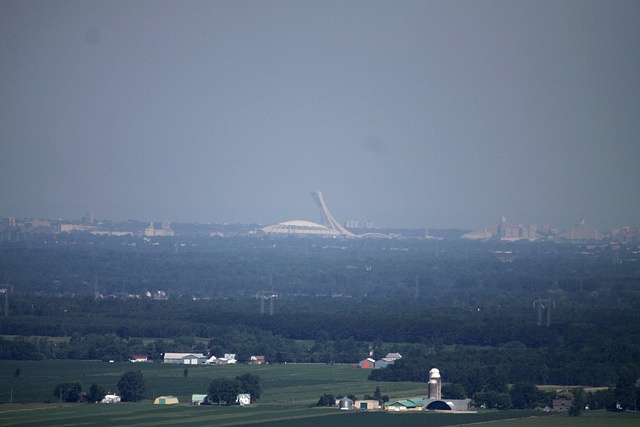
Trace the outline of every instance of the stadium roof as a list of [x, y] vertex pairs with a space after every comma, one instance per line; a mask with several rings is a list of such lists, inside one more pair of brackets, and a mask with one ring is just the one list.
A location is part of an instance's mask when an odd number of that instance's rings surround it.
[[267, 234], [282, 235], [311, 235], [327, 237], [332, 237], [340, 235], [339, 231], [331, 229], [325, 226], [308, 221], [298, 220], [283, 222], [278, 224], [265, 227], [261, 230]]

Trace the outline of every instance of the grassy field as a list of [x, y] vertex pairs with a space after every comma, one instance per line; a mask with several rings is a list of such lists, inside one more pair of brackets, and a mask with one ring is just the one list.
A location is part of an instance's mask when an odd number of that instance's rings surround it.
[[365, 427], [385, 427], [399, 425], [403, 427], [433, 426], [434, 427], [490, 423], [494, 427], [532, 427], [536, 426], [563, 427], [583, 426], [602, 427], [627, 427], [640, 425], [640, 417], [636, 414], [615, 414], [597, 411], [578, 418], [569, 417], [565, 414], [548, 414], [532, 411], [485, 411], [467, 414], [452, 414], [427, 412], [404, 414], [383, 412], [341, 411], [334, 408], [310, 408], [304, 405], [280, 405], [262, 404], [243, 407], [192, 406], [185, 404], [166, 406], [153, 405], [148, 401], [134, 404], [89, 405], [83, 404], [53, 404], [5, 405], [0, 411], [0, 426], [66, 426], [73, 425], [96, 426], [150, 426], [159, 425], [194, 426], [218, 426], [249, 425], [274, 427], [279, 426], [290, 427], [303, 425], [307, 427], [361, 426]]
[[[227, 366], [188, 366], [188, 378], [184, 376], [185, 365], [111, 363], [84, 361], [0, 361], [0, 414], [0, 426], [78, 425], [97, 426], [143, 426], [163, 424], [186, 426], [264, 425], [269, 426], [379, 426], [400, 425], [407, 427], [422, 425], [438, 426], [459, 425], [493, 421], [492, 425], [505, 426], [640, 426], [640, 416], [636, 414], [615, 414], [604, 412], [592, 412], [578, 418], [571, 418], [563, 414], [548, 414], [532, 411], [482, 411], [476, 414], [449, 414], [435, 413], [393, 414], [381, 412], [341, 411], [334, 408], [318, 408], [313, 406], [324, 392], [339, 395], [353, 394], [360, 399], [366, 394], [372, 394], [377, 386], [392, 399], [426, 395], [426, 384], [408, 383], [375, 383], [367, 380], [368, 371], [345, 365], [300, 365], [296, 364], [256, 366], [243, 365]], [[52, 393], [57, 383], [78, 380], [86, 391], [94, 382], [113, 392], [117, 392], [117, 382], [122, 373], [131, 369], [141, 370], [146, 380], [147, 389], [144, 402], [101, 405], [59, 403]], [[257, 404], [243, 407], [189, 406], [191, 394], [206, 393], [210, 382], [216, 376], [233, 377], [248, 372], [260, 376], [264, 393]], [[170, 406], [152, 405], [150, 398], [166, 394], [177, 395], [182, 403]], [[18, 367], [21, 375], [14, 376]], [[13, 394], [13, 403], [9, 403]]]
[[[111, 363], [87, 361], [54, 360], [50, 361], [0, 361], [0, 402], [9, 403], [13, 392], [13, 402], [40, 403], [57, 400], [53, 393], [55, 386], [62, 382], [81, 382], [84, 391], [88, 391], [92, 384], [96, 383], [108, 391], [117, 392], [117, 383], [123, 372], [130, 370], [142, 370], [146, 383], [145, 397], [149, 399], [162, 395], [175, 395], [182, 402], [190, 401], [191, 395], [207, 393], [209, 384], [214, 377], [233, 377], [246, 373], [251, 373], [260, 377], [263, 390], [260, 403], [314, 405], [322, 394], [346, 395], [353, 394], [360, 398], [367, 394], [373, 394], [377, 385], [392, 399], [425, 395], [427, 389], [424, 383], [377, 383], [366, 380], [370, 371], [354, 368], [348, 365], [330, 365], [316, 364], [197, 366], [145, 363]], [[188, 377], [184, 376], [184, 368], [188, 369]], [[19, 367], [20, 375], [16, 378], [15, 373]]]

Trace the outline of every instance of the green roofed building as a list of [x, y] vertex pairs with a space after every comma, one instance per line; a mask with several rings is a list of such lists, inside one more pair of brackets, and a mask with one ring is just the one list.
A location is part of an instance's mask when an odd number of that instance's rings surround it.
[[384, 405], [384, 409], [388, 411], [422, 411], [424, 406], [424, 398], [413, 398], [410, 399], [392, 402], [386, 402]]

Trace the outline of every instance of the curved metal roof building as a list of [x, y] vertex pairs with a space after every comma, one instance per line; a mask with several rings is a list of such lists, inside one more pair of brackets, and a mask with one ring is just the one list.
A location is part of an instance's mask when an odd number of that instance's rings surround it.
[[297, 235], [302, 236], [309, 235], [325, 237], [331, 237], [340, 236], [340, 232], [322, 225], [307, 221], [297, 220], [280, 223], [265, 227], [261, 230], [266, 234], [279, 235]]

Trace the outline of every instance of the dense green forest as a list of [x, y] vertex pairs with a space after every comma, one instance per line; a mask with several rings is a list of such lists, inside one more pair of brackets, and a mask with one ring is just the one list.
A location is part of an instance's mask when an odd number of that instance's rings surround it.
[[640, 377], [640, 271], [637, 246], [559, 244], [551, 242], [470, 242], [459, 240], [367, 240], [234, 238], [152, 239], [64, 234], [41, 240], [0, 244], [0, 280], [5, 283], [8, 310], [0, 318], [0, 335], [11, 336], [0, 339], [0, 359], [35, 359], [52, 358], [126, 360], [130, 354], [146, 354], [159, 361], [165, 351], [197, 351], [214, 355], [236, 353], [241, 362], [258, 353], [272, 363], [289, 362], [354, 363], [366, 357], [382, 358], [387, 352], [400, 352], [404, 357], [399, 364], [372, 373], [371, 380], [426, 381], [429, 369], [437, 365], [447, 381], [461, 385], [469, 396], [481, 391], [471, 378], [487, 379], [499, 372], [510, 383], [556, 384], [613, 387], [625, 378]]

